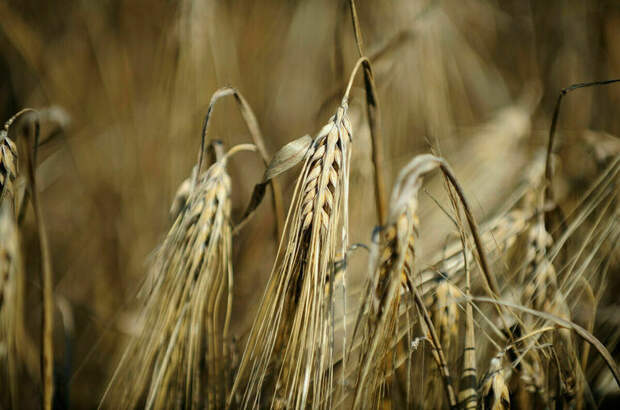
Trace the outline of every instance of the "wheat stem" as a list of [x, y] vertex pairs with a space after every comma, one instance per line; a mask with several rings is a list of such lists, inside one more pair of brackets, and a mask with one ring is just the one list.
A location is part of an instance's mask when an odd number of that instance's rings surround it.
[[43, 410], [51, 410], [54, 391], [53, 369], [54, 363], [53, 340], [53, 279], [51, 257], [44, 219], [37, 189], [35, 170], [36, 164], [36, 148], [38, 144], [40, 126], [37, 111], [30, 109], [24, 109], [12, 118], [19, 121], [16, 126], [21, 137], [19, 140], [26, 159], [26, 169], [35, 217], [41, 250], [42, 271], [41, 276], [42, 323], [41, 376], [43, 386], [42, 405]]
[[[553, 170], [551, 158], [553, 152], [555, 141], [555, 133], [560, 112], [561, 104], [564, 96], [570, 92], [577, 89], [595, 86], [607, 85], [620, 82], [620, 79], [610, 79], [612, 80], [597, 81], [593, 82], [577, 83], [569, 86], [561, 90], [556, 102], [549, 131], [545, 163], [545, 178], [546, 182], [545, 199], [547, 201], [554, 201], [554, 196], [552, 184], [553, 174]], [[544, 212], [547, 214], [548, 210]]]
[[[380, 126], [380, 112], [377, 92], [370, 62], [367, 58], [364, 64], [364, 76], [366, 92], [367, 113], [372, 145], [372, 158], [374, 170], [375, 194], [378, 221], [382, 225], [386, 222], [387, 214], [387, 205], [383, 164], [384, 157], [383, 150], [384, 146]], [[360, 57], [364, 57], [363, 44], [363, 40], [356, 8], [354, 0], [349, 1], [355, 38], [358, 51]]]
[[[212, 96], [203, 124], [201, 142], [201, 146], [198, 163], [198, 176], [200, 173], [204, 159], [204, 152], [206, 144], [206, 136], [210, 119], [214, 105], [220, 98], [233, 95], [252, 139], [258, 150], [266, 167], [269, 165], [270, 157], [266, 149], [263, 136], [254, 113], [247, 101], [239, 91], [231, 87], [225, 87], [217, 90]], [[276, 222], [276, 232], [277, 238], [280, 238], [284, 224], [284, 208], [281, 191], [279, 184], [274, 178], [269, 183], [272, 189], [272, 195], [273, 205]]]

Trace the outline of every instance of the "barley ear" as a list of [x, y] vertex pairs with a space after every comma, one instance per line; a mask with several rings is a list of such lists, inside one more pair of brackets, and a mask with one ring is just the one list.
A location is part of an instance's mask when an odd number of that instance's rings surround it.
[[481, 406], [483, 410], [510, 410], [510, 398], [508, 388], [506, 384], [501, 363], [503, 354], [501, 351], [497, 356], [492, 359], [489, 369], [482, 382], [480, 390], [480, 395], [482, 398]]

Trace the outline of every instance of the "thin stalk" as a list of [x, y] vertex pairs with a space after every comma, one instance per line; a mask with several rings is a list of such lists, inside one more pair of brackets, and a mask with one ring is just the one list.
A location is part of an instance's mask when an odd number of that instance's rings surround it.
[[585, 329], [573, 322], [548, 313], [528, 308], [514, 303], [483, 297], [473, 297], [472, 299], [477, 302], [483, 302], [510, 307], [555, 323], [559, 327], [571, 330], [596, 349], [603, 359], [610, 370], [618, 386], [620, 387], [620, 371], [612, 356], [605, 346], [593, 335]]
[[[476, 409], [478, 401], [476, 388], [477, 380], [476, 355], [476, 345], [472, 303], [470, 299], [466, 305], [465, 333], [463, 355], [463, 366], [459, 394], [458, 398], [460, 406], [465, 409]], [[455, 195], [446, 177], [446, 188], [448, 191], [450, 200], [455, 212], [456, 221], [454, 221], [458, 230], [462, 245], [464, 266], [466, 281], [465, 295], [471, 299], [471, 280], [470, 269], [467, 256], [467, 239], [463, 227], [461, 215]]]
[[[374, 170], [375, 184], [375, 196], [378, 220], [381, 225], [385, 224], [387, 216], [387, 205], [383, 164], [383, 160], [384, 156], [383, 151], [384, 146], [382, 135], [380, 129], [380, 112], [377, 92], [370, 61], [366, 58], [363, 64], [366, 95], [367, 115], [371, 138], [372, 146], [372, 158]], [[350, 0], [349, 3], [351, 11], [352, 20], [355, 39], [358, 51], [360, 57], [365, 57], [363, 49], [363, 40], [356, 8], [354, 0]]]
[[27, 108], [18, 114], [20, 122], [17, 124], [20, 144], [26, 159], [26, 170], [39, 239], [42, 265], [41, 278], [42, 321], [41, 328], [42, 341], [41, 352], [41, 378], [43, 391], [42, 398], [42, 409], [47, 410], [52, 410], [54, 390], [53, 367], [54, 363], [53, 340], [53, 314], [54, 310], [53, 293], [53, 280], [51, 256], [43, 215], [37, 190], [35, 171], [36, 163], [36, 148], [38, 144], [40, 126], [37, 112]]
[[450, 168], [445, 161], [440, 160], [440, 168], [455, 190], [463, 206], [464, 212], [478, 252], [479, 260], [486, 282], [490, 290], [494, 293], [497, 298], [500, 294], [496, 279], [490, 270], [486, 254], [483, 248], [477, 224], [471, 210], [461, 186], [459, 184]]
[[420, 313], [428, 330], [430, 336], [430, 340], [433, 345], [433, 356], [436, 362], [443, 380], [446, 393], [448, 400], [449, 406], [453, 409], [457, 407], [456, 396], [447, 364], [441, 345], [440, 341], [431, 318], [417, 289], [418, 288], [414, 288], [414, 299]]
[[[201, 146], [198, 163], [198, 174], [199, 176], [204, 160], [204, 154], [206, 143], [206, 138], [210, 117], [215, 104], [220, 98], [233, 95], [252, 139], [258, 150], [265, 166], [268, 167], [270, 162], [270, 157], [266, 149], [263, 136], [254, 113], [249, 104], [240, 92], [234, 88], [230, 87], [219, 88], [212, 96], [203, 124], [201, 140]], [[273, 205], [276, 222], [276, 234], [278, 239], [280, 238], [284, 224], [284, 208], [280, 185], [274, 178], [269, 183], [271, 186]]]
[[547, 149], [546, 152], [545, 176], [546, 182], [546, 193], [545, 197], [546, 201], [553, 200], [554, 196], [552, 188], [553, 171], [551, 161], [551, 156], [553, 152], [555, 140], [555, 133], [560, 111], [561, 103], [565, 95], [574, 90], [587, 87], [607, 85], [620, 82], [620, 79], [613, 79], [609, 80], [573, 84], [561, 90], [556, 103], [549, 132]]

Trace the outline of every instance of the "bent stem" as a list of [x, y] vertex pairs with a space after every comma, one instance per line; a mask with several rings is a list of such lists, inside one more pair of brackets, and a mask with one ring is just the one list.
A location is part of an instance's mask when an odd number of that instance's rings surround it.
[[[266, 168], [270, 162], [270, 157], [266, 149], [263, 136], [261, 132], [255, 115], [248, 102], [237, 89], [230, 87], [224, 87], [219, 89], [212, 95], [203, 124], [201, 142], [201, 146], [198, 163], [198, 173], [199, 175], [204, 161], [204, 153], [209, 122], [215, 103], [221, 98], [232, 95], [235, 100], [252, 139], [263, 161]], [[281, 189], [279, 183], [272, 179], [270, 182], [272, 193], [273, 206], [276, 223], [276, 234], [278, 239], [280, 238], [284, 224], [284, 210]]]
[[447, 364], [439, 338], [436, 332], [435, 327], [420, 295], [416, 287], [414, 290], [414, 299], [419, 311], [422, 316], [429, 333], [431, 342], [433, 346], [433, 357], [436, 362], [443, 380], [450, 408], [455, 409], [457, 406], [456, 396], [449, 372]]
[[471, 232], [473, 237], [480, 263], [487, 285], [496, 298], [500, 295], [500, 294], [496, 279], [490, 270], [486, 254], [483, 248], [477, 224], [471, 210], [461, 186], [460, 185], [448, 164], [442, 158], [436, 158], [439, 163], [439, 167], [455, 190], [463, 206], [464, 212]]
[[[547, 148], [546, 152], [545, 173], [546, 186], [545, 193], [545, 202], [555, 199], [552, 187], [553, 171], [551, 161], [551, 157], [553, 152], [555, 140], [555, 133], [559, 116], [562, 101], [564, 96], [570, 92], [578, 89], [595, 86], [602, 86], [620, 82], [620, 79], [613, 79], [609, 80], [590, 82], [573, 84], [561, 90], [554, 109], [552, 120], [549, 131]], [[547, 214], [548, 210], [545, 210], [545, 214]]]
[[380, 111], [375, 82], [370, 62], [364, 53], [363, 46], [363, 40], [356, 8], [354, 0], [349, 0], [351, 12], [354, 34], [359, 56], [365, 59], [363, 63], [366, 94], [367, 115], [371, 138], [372, 146], [372, 158], [374, 170], [375, 182], [375, 196], [378, 220], [381, 225], [385, 224], [387, 216], [386, 194], [384, 182], [383, 156], [383, 141], [380, 129]]

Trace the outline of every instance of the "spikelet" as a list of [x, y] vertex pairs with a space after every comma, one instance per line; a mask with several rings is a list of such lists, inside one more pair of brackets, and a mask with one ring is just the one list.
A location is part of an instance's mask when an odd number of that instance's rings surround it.
[[224, 407], [230, 375], [227, 369], [229, 359], [225, 346], [232, 302], [231, 229], [230, 222], [230, 179], [225, 169], [227, 157], [222, 157], [200, 175], [195, 170], [193, 176], [183, 183], [175, 201], [177, 216], [167, 236], [157, 252], [151, 272], [150, 288], [144, 309], [144, 329], [137, 339], [132, 342], [127, 351], [128, 359], [121, 364], [119, 385], [123, 389], [122, 400], [116, 407], [125, 408], [173, 408]]
[[441, 278], [435, 290], [433, 308], [433, 321], [435, 324], [441, 340], [442, 346], [446, 351], [450, 351], [458, 336], [459, 308], [456, 301], [460, 296], [460, 291], [446, 280]]
[[504, 378], [504, 374], [502, 366], [502, 355], [501, 353], [494, 357], [491, 361], [488, 372], [485, 375], [480, 386], [481, 406], [482, 410], [505, 410], [510, 409], [510, 400], [509, 391]]
[[[294, 193], [277, 257], [242, 358], [229, 403], [239, 404], [244, 408], [268, 407], [301, 408], [329, 408], [331, 398], [326, 396], [333, 384], [333, 375], [330, 371], [333, 363], [333, 289], [325, 285], [337, 253], [346, 249], [346, 198], [348, 191], [351, 127], [346, 115], [347, 103], [345, 98], [336, 113], [315, 137], [307, 153]], [[337, 234], [341, 227], [342, 236]]]

